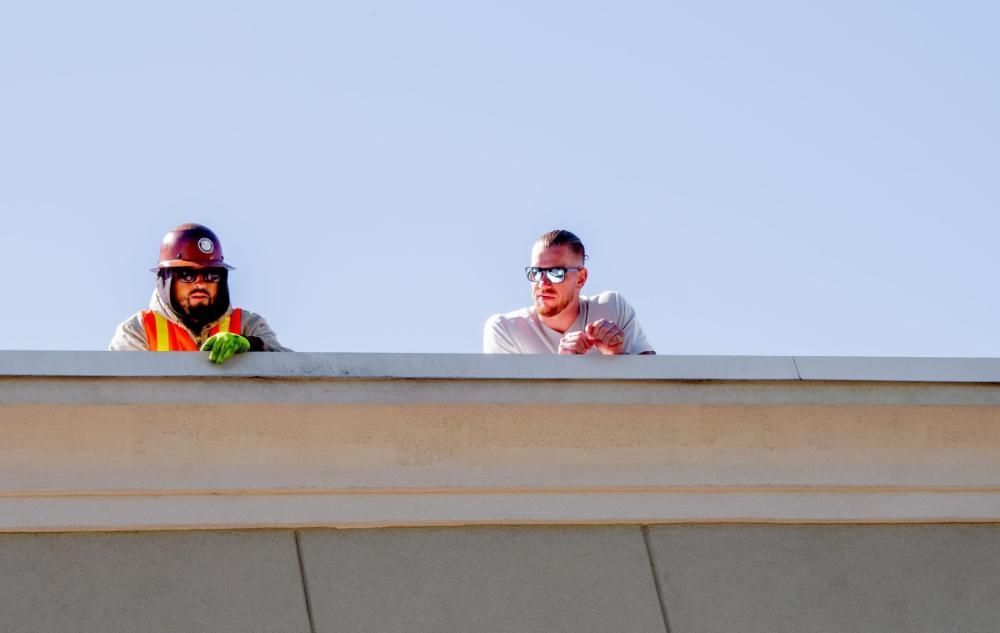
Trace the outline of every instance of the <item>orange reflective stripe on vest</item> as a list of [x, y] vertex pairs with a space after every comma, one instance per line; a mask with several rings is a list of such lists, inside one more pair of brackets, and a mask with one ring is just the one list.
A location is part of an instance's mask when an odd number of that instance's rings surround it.
[[149, 351], [171, 351], [170, 347], [169, 332], [169, 322], [159, 314], [151, 310], [146, 310], [141, 313], [144, 327], [147, 339], [147, 343]]
[[213, 335], [221, 331], [226, 331], [237, 334], [241, 334], [241, 309], [238, 308], [233, 310], [230, 314], [222, 318], [211, 330], [211, 334]]
[[[167, 319], [162, 315], [151, 310], [146, 310], [141, 313], [149, 351], [198, 351], [199, 347], [184, 328]], [[221, 331], [226, 331], [237, 334], [241, 334], [242, 320], [241, 309], [237, 308], [223, 318], [209, 331], [212, 336]]]

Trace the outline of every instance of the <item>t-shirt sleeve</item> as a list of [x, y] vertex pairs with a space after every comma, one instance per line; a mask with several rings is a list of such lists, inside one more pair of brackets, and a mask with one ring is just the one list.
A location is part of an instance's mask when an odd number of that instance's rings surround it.
[[490, 317], [486, 322], [484, 327], [483, 344], [483, 353], [488, 354], [514, 354], [518, 353], [518, 349], [512, 337], [506, 327], [506, 320], [503, 316], [498, 314]]
[[638, 320], [634, 308], [620, 295], [616, 293], [617, 311], [619, 319], [618, 323], [625, 333], [624, 354], [656, 353], [654, 349], [647, 339]]

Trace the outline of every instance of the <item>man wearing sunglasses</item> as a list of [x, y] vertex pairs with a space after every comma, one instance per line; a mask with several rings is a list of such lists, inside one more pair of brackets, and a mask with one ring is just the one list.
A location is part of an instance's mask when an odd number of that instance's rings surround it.
[[581, 295], [587, 276], [585, 247], [579, 237], [566, 230], [554, 230], [540, 236], [532, 248], [532, 265], [524, 269], [532, 288], [533, 303], [531, 307], [492, 316], [486, 323], [484, 333], [484, 353], [543, 354], [655, 354], [640, 326], [632, 307], [617, 292], [606, 292], [590, 297]]
[[228, 271], [235, 269], [224, 261], [221, 244], [214, 232], [200, 224], [183, 224], [168, 232], [161, 245], [159, 264], [151, 270], [157, 273], [157, 283], [148, 309], [137, 313], [118, 327], [109, 347], [112, 351], [208, 351], [210, 361], [221, 364], [237, 353], [252, 351], [290, 351], [280, 345], [273, 331], [261, 316], [243, 309], [231, 307], [228, 286]]

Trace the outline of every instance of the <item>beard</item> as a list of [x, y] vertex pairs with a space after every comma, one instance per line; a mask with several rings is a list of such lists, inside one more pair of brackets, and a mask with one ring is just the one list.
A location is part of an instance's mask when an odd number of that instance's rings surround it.
[[574, 297], [572, 295], [557, 304], [545, 304], [540, 299], [536, 299], [535, 302], [536, 312], [543, 317], [552, 317], [557, 315], [564, 311], [572, 301]]
[[181, 301], [174, 291], [174, 280], [170, 268], [158, 271], [157, 294], [162, 305], [169, 306], [180, 320], [191, 330], [197, 334], [207, 324], [213, 322], [224, 315], [230, 305], [227, 277], [223, 275], [214, 298], [209, 297], [205, 302], [199, 301], [194, 305], [187, 299]]
[[191, 321], [202, 324], [207, 323], [212, 320], [217, 311], [213, 301], [209, 300], [208, 302], [200, 302], [194, 305], [188, 304], [183, 306], [185, 314]]

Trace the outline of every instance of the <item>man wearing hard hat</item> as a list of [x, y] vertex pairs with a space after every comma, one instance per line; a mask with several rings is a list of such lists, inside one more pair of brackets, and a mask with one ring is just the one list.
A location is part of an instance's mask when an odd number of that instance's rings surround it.
[[231, 307], [228, 286], [228, 271], [235, 269], [224, 261], [221, 243], [215, 233], [205, 226], [197, 224], [183, 224], [166, 233], [161, 246], [159, 264], [151, 270], [157, 273], [157, 282], [148, 309], [138, 312], [118, 327], [108, 349], [116, 351], [208, 351], [210, 361], [221, 364], [237, 353], [252, 351], [291, 351], [281, 345], [263, 317], [244, 309]]

